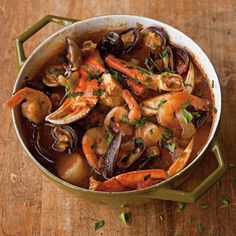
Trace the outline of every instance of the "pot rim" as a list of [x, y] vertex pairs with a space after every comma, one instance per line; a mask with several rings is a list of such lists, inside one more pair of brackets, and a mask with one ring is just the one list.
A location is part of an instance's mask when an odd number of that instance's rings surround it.
[[[189, 40], [193, 46], [202, 52], [202, 56], [206, 61], [212, 72], [212, 76], [216, 78], [217, 88], [218, 93], [220, 98], [217, 105], [217, 114], [215, 114], [213, 118], [213, 122], [207, 143], [204, 146], [195, 159], [179, 172], [175, 175], [157, 184], [143, 189], [135, 190], [120, 192], [104, 192], [91, 190], [80, 187], [69, 183], [53, 174], [37, 161], [35, 157], [31, 153], [22, 139], [19, 130], [17, 126], [16, 117], [16, 110], [13, 108], [12, 113], [13, 124], [17, 134], [19, 140], [25, 151], [30, 157], [33, 161], [47, 176], [52, 178], [56, 182], [65, 186], [71, 189], [78, 191], [92, 193], [98, 195], [106, 196], [110, 195], [121, 196], [129, 194], [133, 194], [150, 192], [151, 190], [155, 190], [165, 185], [169, 184], [181, 175], [190, 168], [196, 164], [196, 163], [209, 146], [215, 135], [217, 128], [219, 124], [221, 113], [221, 101], [222, 103], [221, 89], [218, 77], [214, 67], [203, 49], [188, 36], [181, 31], [174, 27], [170, 25], [154, 19], [146, 17], [136, 15], [120, 14], [111, 14], [107, 15], [100, 15], [95, 17], [84, 19], [70, 25], [66, 26], [52, 34], [37, 46], [26, 60], [20, 69], [16, 80], [14, 85], [13, 92], [14, 93], [16, 92], [22, 73], [27, 65], [39, 50], [45, 45], [52, 39], [59, 34], [66, 30], [71, 29], [76, 25], [89, 23], [90, 21], [97, 20], [104, 18], [119, 18], [121, 17], [138, 19], [136, 20], [141, 23], [145, 20], [152, 21], [156, 23], [162, 27], [171, 29], [177, 32], [180, 36], [185, 38]], [[215, 95], [214, 97], [214, 103], [216, 100]]]

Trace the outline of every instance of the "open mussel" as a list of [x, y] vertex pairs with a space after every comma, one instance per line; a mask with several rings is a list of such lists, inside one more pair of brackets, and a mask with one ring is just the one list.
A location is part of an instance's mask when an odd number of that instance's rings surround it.
[[174, 61], [172, 49], [168, 46], [167, 46], [160, 52], [150, 52], [148, 56], [145, 61], [145, 64], [148, 69], [152, 71], [157, 73], [161, 73], [166, 71], [171, 72], [169, 71], [174, 71]]
[[130, 28], [126, 30], [119, 34], [114, 32], [110, 32], [102, 38], [102, 39], [99, 44], [99, 48], [102, 55], [106, 55], [110, 53], [110, 54], [119, 55], [129, 53], [137, 44], [139, 40], [140, 36], [140, 29], [136, 27], [137, 28]]
[[178, 72], [176, 73], [182, 74], [186, 72], [187, 72], [190, 59], [189, 60], [189, 56], [188, 54], [184, 49], [176, 47], [172, 47], [172, 49], [174, 57], [175, 69]]
[[69, 67], [71, 71], [75, 71], [79, 69], [83, 62], [82, 61], [82, 53], [79, 47], [76, 42], [72, 39], [68, 37], [66, 37], [67, 47], [67, 53], [66, 57], [69, 63]]
[[118, 34], [114, 32], [109, 32], [108, 34], [103, 37], [99, 44], [99, 48], [102, 55], [106, 55], [110, 53], [113, 54], [118, 55], [122, 53], [123, 51], [123, 46], [124, 48], [123, 42], [119, 34]]
[[74, 152], [77, 146], [78, 141], [78, 137], [77, 133], [73, 128], [68, 125], [61, 125], [61, 126], [48, 123], [43, 124], [35, 127], [34, 134], [35, 147], [38, 153], [43, 157], [47, 157], [47, 161], [48, 160], [52, 162], [54, 158], [51, 158], [54, 156], [59, 154], [57, 153], [63, 153], [65, 152], [70, 153]]

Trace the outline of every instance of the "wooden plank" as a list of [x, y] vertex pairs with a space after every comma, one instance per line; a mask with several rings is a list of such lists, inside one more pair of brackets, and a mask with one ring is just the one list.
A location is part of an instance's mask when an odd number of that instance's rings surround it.
[[[6, 105], [6, 101], [10, 96], [17, 73], [15, 50], [15, 38], [42, 17], [47, 14], [52, 14], [82, 19], [98, 15], [126, 13], [145, 16], [165, 22], [181, 30], [192, 38], [202, 47], [214, 64], [219, 77], [222, 88], [223, 106], [220, 128], [220, 137], [224, 147], [226, 160], [230, 163], [235, 163], [236, 148], [234, 135], [236, 131], [236, 75], [236, 53], [235, 49], [236, 25], [236, 5], [234, 0], [200, 1], [186, 0], [172, 1], [150, 1], [146, 0], [132, 1], [127, 0], [113, 1], [91, 0], [87, 1], [43, 0], [34, 1], [26, 0], [19, 1], [15, 0], [2, 0], [0, 7], [0, 36], [1, 40], [0, 49], [0, 56], [1, 73], [0, 86], [2, 90], [0, 97], [1, 106], [0, 115], [1, 119], [0, 140], [0, 192], [1, 196], [0, 215], [0, 235], [124, 235], [162, 235], [166, 236], [179, 235], [199, 235], [199, 225], [203, 224], [206, 228], [203, 235], [236, 235], [235, 219], [236, 215], [236, 198], [235, 185], [231, 184], [231, 179], [236, 177], [236, 168], [231, 168], [223, 178], [219, 187], [215, 186], [208, 191], [198, 202], [189, 205], [181, 212], [177, 212], [177, 204], [173, 202], [159, 201], [141, 206], [128, 209], [132, 214], [132, 220], [129, 226], [124, 225], [119, 219], [119, 215], [124, 209], [116, 207], [112, 208], [108, 206], [96, 204], [89, 204], [59, 189], [42, 175], [26, 155], [22, 149], [13, 129], [10, 112]], [[206, 154], [199, 167], [181, 188], [190, 189], [204, 178], [216, 165], [211, 155]], [[55, 25], [50, 25], [32, 38], [26, 45], [26, 50], [28, 54], [37, 46], [40, 41], [59, 28]], [[223, 207], [219, 199], [221, 195], [226, 195], [231, 201], [229, 207]], [[96, 233], [94, 229], [94, 222], [105, 219], [105, 226]], [[200, 204], [208, 204], [209, 208], [201, 210]]]

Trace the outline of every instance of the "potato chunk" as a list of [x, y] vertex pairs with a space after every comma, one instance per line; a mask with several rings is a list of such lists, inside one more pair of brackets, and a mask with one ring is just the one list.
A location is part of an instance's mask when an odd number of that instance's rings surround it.
[[91, 175], [91, 169], [88, 164], [86, 160], [83, 158], [82, 159], [81, 155], [77, 152], [74, 153], [70, 155], [68, 154], [64, 154], [59, 157], [56, 163], [56, 168], [59, 176], [66, 181], [72, 184], [79, 185], [77, 186], [84, 187], [88, 187], [89, 178]]

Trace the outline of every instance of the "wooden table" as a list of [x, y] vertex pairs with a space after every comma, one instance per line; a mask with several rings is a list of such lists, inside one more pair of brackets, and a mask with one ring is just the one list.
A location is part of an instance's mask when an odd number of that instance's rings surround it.
[[[0, 0], [0, 58], [1, 72], [0, 87], [2, 91], [0, 95], [1, 105], [0, 115], [1, 119], [0, 140], [0, 197], [0, 235], [112, 235], [164, 235], [168, 236], [181, 235], [200, 235], [201, 230], [203, 235], [236, 235], [236, 226], [235, 222], [236, 214], [236, 185], [232, 183], [232, 178], [236, 177], [236, 168], [229, 168], [227, 173], [222, 179], [221, 183], [214, 186], [197, 202], [186, 206], [182, 212], [177, 212], [177, 202], [157, 201], [153, 203], [128, 209], [132, 214], [131, 223], [127, 226], [122, 223], [118, 216], [125, 209], [99, 205], [92, 205], [82, 201], [58, 188], [42, 175], [24, 152], [16, 136], [12, 123], [10, 111], [6, 104], [9, 97], [18, 72], [16, 65], [15, 38], [44, 16], [51, 14], [82, 19], [102, 14], [125, 13], [145, 16], [162, 21], [179, 29], [188, 35], [200, 45], [212, 61], [218, 74], [222, 88], [223, 108], [220, 129], [220, 136], [225, 152], [225, 158], [228, 163], [236, 163], [236, 147], [235, 143], [236, 125], [236, 42], [236, 2], [232, 0], [207, 1], [203, 0], [155, 1], [142, 0], [138, 1], [120, 0], [113, 1], [95, 0], [86, 1], [46, 0]], [[190, 190], [200, 182], [216, 165], [214, 158], [207, 154], [203, 159], [199, 167], [183, 186], [185, 190]], [[59, 26], [51, 24], [36, 35], [26, 43], [26, 49], [28, 53], [51, 33], [57, 30]], [[95, 232], [94, 225], [97, 220], [105, 220], [105, 226]], [[224, 194], [231, 202], [228, 207], [223, 205], [220, 198]], [[205, 209], [201, 209], [201, 204], [210, 205]]]

